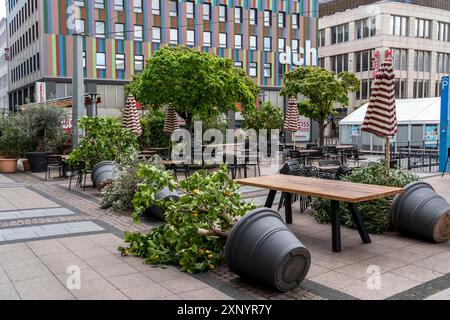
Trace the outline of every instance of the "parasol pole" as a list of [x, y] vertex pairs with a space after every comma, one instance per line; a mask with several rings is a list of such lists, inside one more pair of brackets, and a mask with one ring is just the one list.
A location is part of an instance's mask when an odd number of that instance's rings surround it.
[[390, 139], [388, 135], [386, 138], [386, 168], [389, 172], [390, 170]]

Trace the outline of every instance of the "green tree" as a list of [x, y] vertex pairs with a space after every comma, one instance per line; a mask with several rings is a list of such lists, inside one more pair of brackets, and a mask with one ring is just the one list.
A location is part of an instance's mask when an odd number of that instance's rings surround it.
[[244, 110], [243, 115], [245, 121], [243, 126], [247, 129], [254, 129], [257, 131], [264, 129], [270, 130], [273, 129], [281, 129], [283, 126], [283, 113], [281, 109], [273, 105], [269, 102], [265, 102], [258, 108], [248, 108]]
[[356, 92], [359, 90], [359, 82], [354, 74], [346, 72], [335, 74], [327, 70], [316, 67], [301, 67], [286, 74], [285, 79], [285, 87], [282, 91], [283, 95], [289, 97], [296, 97], [299, 95], [305, 96], [305, 100], [299, 103], [299, 113], [310, 118], [318, 123], [320, 135], [320, 145], [324, 145], [324, 136], [325, 128], [330, 124], [329, 117], [337, 114], [335, 110], [336, 104], [343, 106], [348, 106], [349, 100], [349, 93]]
[[183, 47], [165, 47], [158, 50], [153, 57], [148, 60], [145, 68], [141, 75], [134, 78], [126, 90], [132, 93], [140, 103], [156, 108], [166, 104], [172, 104], [178, 113], [186, 119], [189, 125], [195, 114], [202, 119], [210, 119], [230, 110], [236, 110], [236, 103], [241, 103], [244, 108], [254, 105], [256, 96], [259, 90], [255, 84], [242, 69], [234, 67], [231, 60], [222, 58], [203, 52]]

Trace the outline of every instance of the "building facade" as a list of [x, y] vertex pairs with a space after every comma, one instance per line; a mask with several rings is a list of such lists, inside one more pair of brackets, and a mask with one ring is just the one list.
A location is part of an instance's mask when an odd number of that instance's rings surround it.
[[[124, 85], [144, 69], [145, 61], [161, 46], [174, 45], [184, 45], [232, 59], [237, 67], [243, 67], [263, 90], [262, 100], [269, 100], [278, 105], [284, 105], [284, 100], [278, 94], [286, 70], [295, 67], [285, 52], [300, 55], [302, 63], [316, 65], [318, 60], [317, 52], [318, 0], [237, 0], [181, 1], [158, 0], [7, 0], [8, 22], [11, 55], [10, 72], [10, 108], [38, 100], [72, 96], [73, 56], [73, 32], [71, 26], [75, 24], [84, 36], [84, 69], [86, 92], [99, 92], [102, 100], [98, 113], [113, 113], [125, 105]], [[81, 15], [73, 17], [73, 6], [79, 8]]]
[[392, 49], [396, 76], [396, 98], [401, 99], [409, 99], [433, 97], [440, 96], [440, 82], [443, 76], [449, 74], [450, 64], [450, 1], [444, 0], [409, 0], [405, 1], [347, 0], [337, 0], [320, 5], [319, 38], [319, 65], [335, 72], [347, 71], [355, 73], [360, 80], [360, 89], [358, 93], [351, 95], [351, 102], [348, 110], [342, 110], [343, 117], [368, 101], [376, 67], [381, 64], [384, 59], [386, 50]]
[[7, 42], [7, 20], [4, 18], [0, 20], [0, 116], [4, 114], [8, 113], [9, 109], [8, 104], [8, 70], [9, 50]]

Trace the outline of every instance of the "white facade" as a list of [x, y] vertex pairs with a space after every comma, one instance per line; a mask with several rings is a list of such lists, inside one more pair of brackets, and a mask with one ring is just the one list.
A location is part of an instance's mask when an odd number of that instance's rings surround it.
[[347, 71], [355, 73], [361, 81], [360, 93], [352, 94], [348, 113], [367, 102], [370, 94], [370, 89], [374, 74], [373, 69], [373, 63], [379, 53], [378, 61], [381, 65], [386, 49], [394, 49], [394, 64], [396, 71], [396, 94], [398, 99], [407, 99], [424, 98], [440, 96], [440, 80], [450, 72], [450, 11], [410, 4], [387, 1], [381, 1], [373, 4], [367, 5], [322, 17], [319, 21], [319, 60], [321, 66], [336, 72]]
[[7, 113], [9, 109], [8, 102], [8, 62], [6, 59], [6, 54], [5, 50], [8, 48], [7, 41], [7, 21], [4, 17], [0, 22], [0, 115]]

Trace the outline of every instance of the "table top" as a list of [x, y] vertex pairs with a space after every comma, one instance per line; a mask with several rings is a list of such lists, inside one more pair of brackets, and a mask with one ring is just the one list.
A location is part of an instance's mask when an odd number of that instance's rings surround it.
[[335, 145], [337, 146], [333, 146], [337, 148], [335, 149], [352, 149], [356, 147], [352, 145]]
[[319, 150], [309, 149], [295, 149], [299, 152], [305, 154], [315, 153], [319, 152]]
[[321, 179], [284, 175], [277, 175], [235, 180], [240, 184], [243, 185], [295, 194], [299, 194], [311, 196], [329, 200], [333, 200], [351, 203], [358, 203], [396, 195], [404, 192], [405, 189], [347, 182], [342, 181]]

